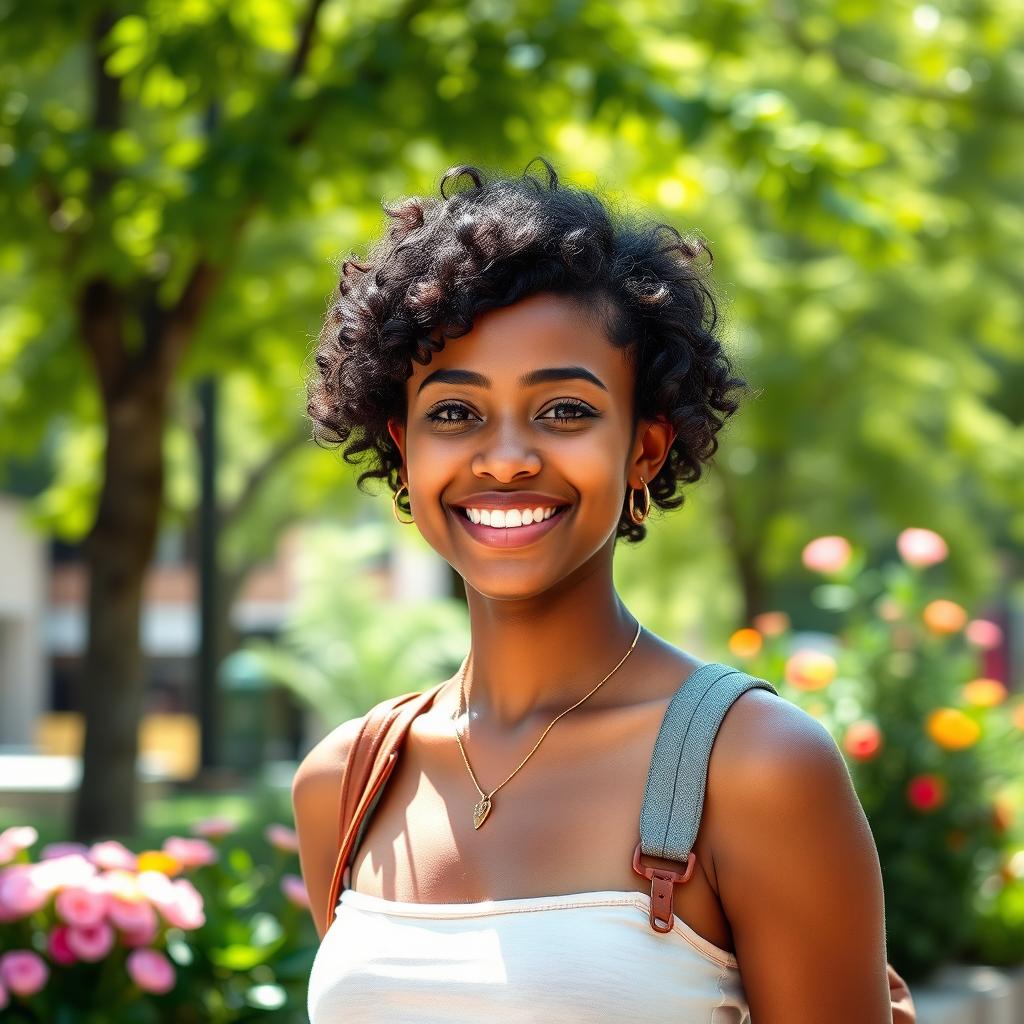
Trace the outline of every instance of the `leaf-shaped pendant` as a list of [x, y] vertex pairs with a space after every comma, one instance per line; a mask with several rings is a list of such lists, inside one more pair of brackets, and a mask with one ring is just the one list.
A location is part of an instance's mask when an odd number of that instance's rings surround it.
[[491, 798], [485, 797], [476, 803], [473, 810], [473, 819], [474, 829], [479, 829], [486, 819], [491, 809]]

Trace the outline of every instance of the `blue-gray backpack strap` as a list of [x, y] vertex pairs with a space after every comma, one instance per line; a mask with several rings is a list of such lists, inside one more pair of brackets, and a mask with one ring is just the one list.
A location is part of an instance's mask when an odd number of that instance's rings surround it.
[[[713, 662], [702, 665], [687, 678], [670, 701], [657, 736], [648, 773], [640, 822], [640, 841], [634, 850], [632, 866], [637, 874], [651, 881], [649, 921], [653, 930], [664, 933], [674, 928], [673, 902], [675, 885], [686, 883], [692, 876], [696, 861], [692, 849], [698, 833], [705, 794], [710, 753], [721, 722], [736, 699], [749, 689], [759, 688], [778, 693], [769, 682], [722, 663]], [[644, 863], [642, 856], [677, 862], [674, 867]]]
[[747, 690], [755, 688], [766, 689], [777, 695], [777, 691], [772, 684], [726, 664], [711, 662], [698, 667], [675, 693], [665, 713], [655, 744], [647, 778], [640, 821], [640, 849], [643, 854], [687, 863], [697, 836], [704, 800], [711, 749], [721, 723], [732, 704]]

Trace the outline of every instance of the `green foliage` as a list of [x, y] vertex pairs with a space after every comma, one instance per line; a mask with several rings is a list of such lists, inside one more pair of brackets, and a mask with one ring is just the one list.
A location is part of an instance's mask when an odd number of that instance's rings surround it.
[[468, 643], [468, 621], [464, 604], [454, 599], [405, 600], [397, 605], [372, 570], [384, 560], [401, 527], [371, 521], [353, 529], [325, 525], [305, 535], [295, 602], [278, 641], [249, 643], [267, 675], [290, 689], [311, 708], [328, 728], [360, 715], [384, 697], [428, 688], [446, 677], [457, 666]]

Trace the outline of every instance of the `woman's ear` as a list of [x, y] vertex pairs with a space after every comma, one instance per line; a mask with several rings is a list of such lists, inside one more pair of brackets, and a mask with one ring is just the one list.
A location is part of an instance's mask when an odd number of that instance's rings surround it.
[[390, 417], [387, 421], [387, 429], [395, 444], [399, 451], [402, 464], [404, 467], [405, 461], [405, 425], [398, 420]]
[[677, 435], [673, 426], [663, 415], [653, 420], [641, 420], [638, 425], [637, 436], [627, 470], [627, 479], [632, 479], [635, 473], [637, 482], [634, 486], [641, 487], [639, 479], [642, 474], [644, 481], [650, 482], [657, 475], [667, 458]]

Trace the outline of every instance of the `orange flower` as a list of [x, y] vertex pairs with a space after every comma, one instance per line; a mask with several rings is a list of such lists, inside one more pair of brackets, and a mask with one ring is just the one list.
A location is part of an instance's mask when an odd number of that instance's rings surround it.
[[913, 808], [924, 813], [932, 812], [938, 808], [945, 802], [947, 794], [947, 787], [944, 779], [940, 776], [933, 773], [926, 773], [915, 776], [909, 780], [906, 789], [906, 794], [908, 801]]
[[970, 704], [980, 707], [991, 707], [1001, 704], [1006, 698], [1008, 694], [1008, 689], [1001, 681], [989, 678], [977, 678], [965, 684], [962, 689], [964, 699]]
[[837, 668], [835, 660], [828, 654], [812, 649], [805, 649], [796, 651], [787, 661], [785, 667], [785, 680], [796, 688], [805, 691], [819, 690], [828, 686], [836, 676]]
[[931, 739], [942, 748], [948, 750], [958, 750], [965, 749], [976, 743], [981, 734], [980, 725], [963, 712], [954, 708], [944, 707], [935, 710], [929, 714], [926, 725], [926, 730]]
[[762, 635], [754, 628], [741, 628], [733, 633], [730, 638], [728, 644], [730, 652], [734, 655], [744, 658], [754, 657], [762, 648]]
[[851, 724], [846, 731], [843, 741], [843, 749], [857, 761], [867, 761], [873, 759], [881, 749], [882, 743], [882, 733], [875, 722], [868, 720], [861, 720]]
[[144, 871], [154, 871], [172, 877], [180, 873], [181, 865], [176, 859], [163, 851], [151, 850], [138, 854], [137, 869], [140, 873]]
[[967, 612], [963, 607], [952, 601], [944, 599], [938, 599], [930, 602], [923, 610], [923, 618], [925, 626], [933, 633], [941, 635], [955, 634], [963, 628], [967, 621]]
[[764, 612], [754, 616], [753, 625], [763, 636], [774, 637], [784, 633], [790, 628], [790, 616], [784, 611], [777, 610]]

